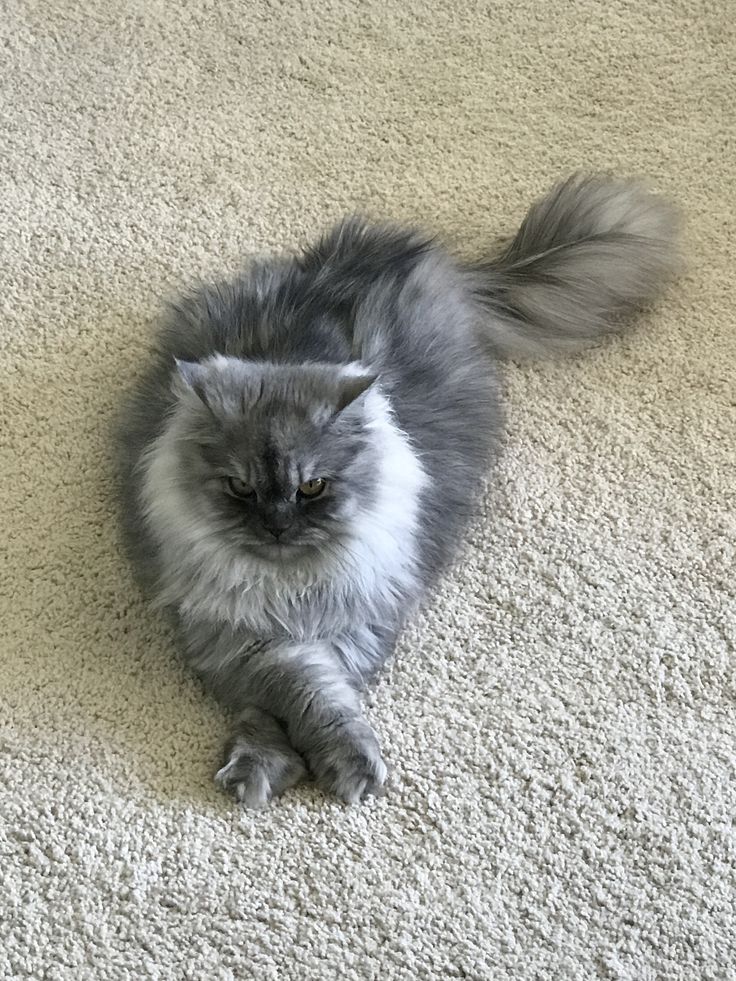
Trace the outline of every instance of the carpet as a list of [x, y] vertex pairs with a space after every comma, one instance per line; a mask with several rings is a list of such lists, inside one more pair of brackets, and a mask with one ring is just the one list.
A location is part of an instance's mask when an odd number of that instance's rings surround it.
[[[0, 977], [29, 979], [631, 979], [736, 978], [736, 684], [734, 568], [736, 333], [733, 322], [736, 41], [733, 11], [719, 0], [529, 0], [452, 3], [120, 0], [11, 0], [3, 6], [0, 134], [2, 574], [0, 709]], [[111, 484], [110, 424], [122, 394], [140, 368], [162, 300], [199, 277], [233, 273], [249, 255], [294, 247], [349, 210], [421, 223], [470, 256], [514, 229], [529, 202], [561, 176], [580, 168], [643, 176], [680, 203], [686, 215], [687, 271], [636, 332], [585, 355], [544, 364], [509, 365], [505, 380], [510, 414], [505, 459], [490, 478], [454, 571], [408, 631], [368, 706], [392, 770], [390, 794], [352, 809], [301, 787], [258, 815], [241, 811], [212, 785], [228, 721], [177, 661], [166, 626], [142, 603], [120, 551]]]

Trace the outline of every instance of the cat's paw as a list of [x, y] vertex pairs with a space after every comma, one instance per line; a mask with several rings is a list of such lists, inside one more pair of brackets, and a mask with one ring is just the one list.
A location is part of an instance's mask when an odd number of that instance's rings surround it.
[[387, 769], [382, 759], [378, 741], [371, 727], [361, 720], [352, 720], [326, 728], [320, 738], [305, 754], [311, 770], [322, 789], [351, 804], [360, 802], [367, 795], [381, 795], [387, 776]]
[[216, 773], [215, 779], [220, 787], [230, 793], [244, 806], [254, 809], [261, 809], [274, 797], [300, 782], [306, 777], [306, 768], [300, 756], [290, 746], [283, 744], [262, 744], [238, 735], [229, 742], [226, 749], [224, 766]]

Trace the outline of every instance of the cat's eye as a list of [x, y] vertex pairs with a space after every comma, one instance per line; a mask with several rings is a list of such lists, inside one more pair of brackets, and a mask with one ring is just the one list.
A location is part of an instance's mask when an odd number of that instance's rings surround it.
[[227, 486], [230, 493], [234, 496], [240, 498], [248, 498], [254, 495], [255, 491], [252, 486], [238, 477], [234, 476], [227, 477]]
[[328, 482], [322, 478], [317, 478], [304, 482], [299, 485], [298, 492], [299, 496], [310, 499], [314, 499], [324, 492]]

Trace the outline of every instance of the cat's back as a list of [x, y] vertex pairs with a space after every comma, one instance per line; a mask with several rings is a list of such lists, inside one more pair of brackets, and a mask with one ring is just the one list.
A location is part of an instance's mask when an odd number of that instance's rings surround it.
[[284, 363], [367, 361], [391, 375], [391, 368], [406, 369], [439, 348], [456, 363], [471, 344], [477, 312], [461, 269], [433, 239], [411, 228], [373, 223], [354, 217], [343, 220], [315, 243], [294, 256], [253, 260], [240, 275], [217, 283], [199, 285], [170, 306], [158, 344], [166, 356], [195, 361], [214, 354]]
[[160, 338], [160, 346], [166, 354], [184, 360], [198, 361], [214, 354], [279, 363], [329, 362], [342, 363], [350, 359], [350, 344], [340, 312], [314, 295], [314, 274], [304, 270], [294, 258], [254, 260], [242, 273], [229, 280], [197, 287], [171, 305]]

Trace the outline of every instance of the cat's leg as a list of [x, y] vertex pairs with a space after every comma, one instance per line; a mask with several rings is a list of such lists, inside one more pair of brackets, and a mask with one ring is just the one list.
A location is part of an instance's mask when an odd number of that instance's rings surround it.
[[237, 631], [189, 626], [184, 635], [185, 649], [192, 666], [217, 697], [236, 712], [240, 721], [227, 747], [225, 766], [217, 773], [218, 782], [249, 806], [262, 806], [272, 797], [298, 782], [305, 774], [303, 759], [322, 788], [348, 802], [357, 802], [367, 794], [379, 792], [387, 776], [376, 735], [362, 716], [359, 692], [389, 654], [395, 636], [387, 630], [365, 626], [329, 640], [309, 641], [262, 639]]
[[360, 700], [362, 673], [353, 669], [355, 663], [362, 663], [362, 652], [354, 651], [351, 664], [346, 664], [345, 655], [352, 641], [342, 635], [337, 642], [281, 642], [263, 650], [250, 659], [246, 672], [250, 680], [248, 687], [252, 697], [282, 721], [291, 743], [306, 761], [311, 772], [322, 788], [349, 803], [356, 803], [366, 795], [378, 793], [385, 782], [387, 774], [376, 735], [362, 715]]
[[302, 759], [291, 745], [282, 727], [274, 717], [267, 712], [254, 706], [249, 706], [241, 712], [234, 733], [225, 747], [224, 764], [216, 775], [217, 783], [247, 807], [263, 808], [272, 797], [279, 795], [305, 778], [306, 768]]
[[268, 649], [269, 642], [249, 633], [203, 623], [185, 623], [179, 620], [176, 624], [185, 657], [195, 672], [221, 703], [231, 709], [238, 719], [225, 747], [223, 764], [214, 778], [219, 785], [248, 807], [259, 808], [306, 777], [307, 771], [304, 761], [291, 744], [283, 726], [267, 708], [259, 695], [260, 681], [253, 678], [250, 670], [254, 657]]

